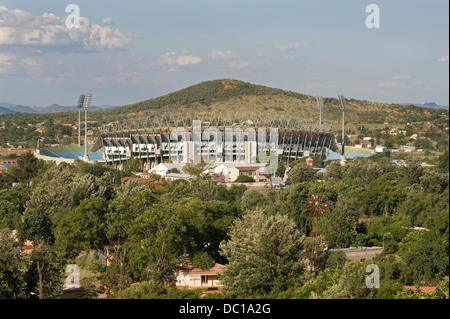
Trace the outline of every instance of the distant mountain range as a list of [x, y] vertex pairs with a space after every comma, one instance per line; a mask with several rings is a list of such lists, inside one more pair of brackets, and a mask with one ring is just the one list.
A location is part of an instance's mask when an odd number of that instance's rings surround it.
[[[24, 113], [33, 114], [37, 114], [54, 113], [65, 112], [76, 111], [79, 109], [75, 106], [62, 106], [57, 104], [53, 104], [45, 107], [31, 106], [16, 105], [4, 102], [0, 102], [0, 114]], [[96, 111], [105, 109], [109, 109], [117, 107], [112, 105], [101, 105], [97, 106], [91, 106], [90, 111]]]
[[412, 103], [402, 103], [399, 105], [412, 105], [420, 107], [425, 107], [439, 109], [445, 109], [449, 110], [449, 105], [443, 106], [444, 105], [439, 105], [434, 102], [431, 102], [422, 104]]

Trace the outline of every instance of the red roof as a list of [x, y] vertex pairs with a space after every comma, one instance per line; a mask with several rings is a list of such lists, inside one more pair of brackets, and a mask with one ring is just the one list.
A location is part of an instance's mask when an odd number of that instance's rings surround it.
[[161, 184], [164, 183], [158, 180], [146, 178], [130, 177], [123, 177], [121, 180], [121, 184], [124, 185], [131, 179], [134, 180], [136, 180], [138, 184], [148, 184], [153, 185], [157, 184]]
[[[432, 286], [420, 286], [419, 289], [427, 293], [429, 293], [435, 290], [436, 287]], [[417, 290], [416, 289], [416, 287], [414, 286], [404, 286], [404, 288], [409, 289]]]

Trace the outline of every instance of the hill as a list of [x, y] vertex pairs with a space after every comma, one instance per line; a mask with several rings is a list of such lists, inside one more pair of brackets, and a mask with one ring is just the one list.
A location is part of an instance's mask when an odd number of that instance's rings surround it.
[[[293, 117], [307, 121], [318, 121], [319, 113], [314, 96], [249, 83], [231, 79], [222, 79], [199, 83], [163, 96], [123, 106], [113, 108], [93, 109], [89, 116], [90, 120], [94, 120], [104, 123], [129, 119], [140, 119], [154, 115], [168, 115], [175, 116], [185, 114], [214, 114], [222, 116], [232, 116], [237, 113], [241, 116], [245, 114], [250, 117], [262, 115], [268, 118], [281, 117]], [[350, 125], [369, 124], [403, 124], [422, 121], [438, 122], [445, 125], [445, 121], [448, 116], [448, 110], [438, 109], [408, 105], [379, 103], [362, 100], [357, 100], [347, 96], [346, 123]], [[36, 122], [42, 122], [51, 117], [55, 123], [73, 123], [77, 121], [78, 113], [76, 107], [69, 113], [65, 107], [58, 108], [54, 105], [47, 109], [59, 113], [21, 115], [24, 120], [32, 119]], [[323, 97], [324, 107], [322, 116], [325, 123], [333, 124], [337, 130], [341, 122], [342, 115], [337, 98], [333, 97]], [[13, 119], [18, 114], [6, 114], [0, 116]]]
[[[139, 118], [156, 114], [161, 115], [176, 115], [177, 113], [204, 114], [212, 113], [225, 115], [229, 112], [230, 116], [236, 113], [258, 115], [262, 113], [268, 117], [296, 117], [301, 119], [317, 121], [319, 117], [319, 113], [314, 96], [268, 87], [230, 79], [222, 79], [200, 83], [160, 97], [120, 107], [110, 110], [102, 110], [91, 114], [99, 120], [107, 119], [116, 121], [126, 118]], [[441, 117], [442, 110], [437, 110], [430, 108], [417, 107], [412, 105], [388, 104], [357, 100], [347, 97], [346, 121], [350, 124], [358, 124], [377, 123], [382, 124], [386, 122], [404, 124], [421, 120], [429, 113], [436, 117]], [[335, 125], [341, 123], [342, 114], [336, 97], [324, 97], [323, 121]]]

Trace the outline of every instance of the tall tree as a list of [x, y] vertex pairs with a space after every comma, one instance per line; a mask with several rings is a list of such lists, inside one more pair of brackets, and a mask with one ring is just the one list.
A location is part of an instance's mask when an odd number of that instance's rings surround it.
[[56, 253], [51, 246], [40, 244], [37, 249], [32, 251], [30, 258], [31, 263], [26, 274], [27, 282], [27, 288], [28, 292], [32, 292], [39, 295], [39, 299], [59, 299], [62, 293], [63, 287], [63, 279], [64, 275], [61, 270], [61, 266], [57, 259]]
[[28, 265], [27, 261], [22, 254], [19, 246], [11, 235], [11, 231], [0, 231], [0, 299], [8, 299], [25, 298], [24, 288], [26, 283], [24, 278]]
[[304, 272], [305, 262], [303, 251], [303, 238], [295, 223], [287, 216], [278, 214], [269, 216], [259, 210], [248, 213], [241, 219], [237, 220], [229, 232], [230, 239], [220, 245], [223, 254], [228, 260], [228, 264], [221, 274], [220, 279], [224, 286], [225, 292], [229, 297], [243, 298], [274, 297], [280, 292], [285, 290]]

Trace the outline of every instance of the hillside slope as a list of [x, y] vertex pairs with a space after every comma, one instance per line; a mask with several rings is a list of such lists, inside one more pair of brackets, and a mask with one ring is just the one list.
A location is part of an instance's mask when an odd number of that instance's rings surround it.
[[[301, 120], [318, 122], [319, 112], [314, 96], [258, 85], [231, 79], [220, 79], [197, 84], [163, 96], [119, 107], [94, 111], [90, 112], [89, 119], [105, 123], [117, 121], [121, 122], [127, 119], [143, 119], [147, 116], [156, 115], [160, 116], [164, 115], [177, 116], [187, 114], [193, 116], [197, 114], [214, 114], [223, 117], [228, 115], [233, 116], [237, 111], [240, 116], [245, 115], [249, 117], [262, 115], [268, 118], [274, 118], [293, 117]], [[448, 110], [419, 107], [411, 105], [387, 104], [356, 100], [346, 96], [347, 100], [346, 117], [346, 124], [382, 124], [386, 122], [393, 124], [405, 124], [410, 122], [427, 121], [443, 123], [448, 116]], [[50, 118], [56, 123], [75, 123], [78, 119], [78, 111], [47, 114], [10, 114], [0, 115], [3, 118], [19, 118], [25, 121], [43, 122]], [[343, 116], [336, 97], [323, 97], [324, 106], [322, 117], [324, 123], [331, 124], [338, 130]]]
[[[317, 107], [315, 97], [294, 92], [277, 89], [230, 79], [222, 79], [211, 81], [203, 82], [163, 96], [109, 110], [93, 112], [93, 116], [103, 119], [119, 120], [125, 118], [138, 118], [155, 114], [162, 115], [173, 115], [178, 113], [189, 114], [201, 113], [232, 114], [260, 114], [261, 112], [269, 117], [274, 116], [293, 116], [301, 119], [317, 121], [319, 117], [319, 111]], [[385, 104], [351, 99], [347, 99], [346, 122], [355, 124], [372, 123], [402, 123], [413, 122], [423, 117], [425, 113], [431, 110], [408, 105]], [[335, 125], [341, 122], [341, 112], [337, 98], [324, 97], [323, 121]], [[433, 110], [440, 114], [440, 110]]]

